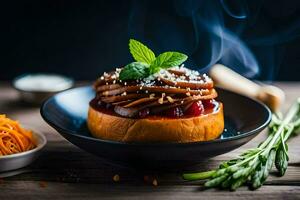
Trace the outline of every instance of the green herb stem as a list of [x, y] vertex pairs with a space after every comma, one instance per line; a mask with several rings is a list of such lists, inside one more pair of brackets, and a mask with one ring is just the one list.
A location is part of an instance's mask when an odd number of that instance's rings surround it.
[[274, 136], [269, 144], [267, 148], [267, 151], [270, 151], [271, 148], [274, 148], [274, 144], [278, 144], [277, 143], [280, 138], [279, 138], [282, 133], [287, 125], [290, 123], [297, 114], [299, 111], [299, 102], [297, 101], [289, 110], [286, 116], [280, 125], [278, 129], [274, 135]]
[[272, 117], [272, 121], [269, 126], [269, 134], [265, 141], [260, 144], [257, 148], [248, 150], [235, 159], [220, 164], [219, 169], [206, 172], [184, 174], [182, 178], [189, 180], [209, 179], [205, 182], [204, 186], [209, 187], [214, 187], [229, 188], [230, 190], [234, 190], [248, 182], [252, 189], [256, 189], [262, 186], [268, 177], [274, 163], [278, 171], [280, 176], [284, 175], [287, 169], [289, 159], [287, 152], [288, 150], [286, 142], [295, 132], [300, 130], [300, 97], [288, 111], [285, 118], [282, 121], [280, 115], [275, 115]]
[[216, 170], [213, 170], [204, 172], [193, 173], [189, 173], [183, 174], [183, 178], [186, 180], [202, 180], [207, 179], [213, 176], [216, 172]]

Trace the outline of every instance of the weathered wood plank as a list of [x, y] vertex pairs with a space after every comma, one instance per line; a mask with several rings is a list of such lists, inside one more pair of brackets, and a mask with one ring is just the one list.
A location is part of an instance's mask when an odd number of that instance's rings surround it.
[[201, 187], [195, 186], [157, 186], [157, 187], [141, 185], [124, 186], [117, 183], [113, 186], [109, 185], [71, 183], [34, 182], [27, 181], [17, 181], [13, 182], [8, 182], [0, 185], [0, 199], [12, 199], [16, 200], [33, 199], [65, 200], [70, 198], [75, 199], [139, 199], [178, 199], [221, 199], [225, 200], [238, 199], [284, 199], [300, 199], [300, 186], [265, 186], [254, 192], [244, 187], [239, 189], [238, 192], [229, 192], [212, 189], [204, 191]]
[[[181, 172], [168, 172], [160, 173], [142, 172], [124, 168], [114, 167], [103, 162], [95, 156], [85, 152], [65, 141], [61, 142], [51, 142], [44, 151], [43, 156], [33, 164], [27, 168], [16, 171], [15, 173], [21, 173], [18, 175], [5, 180], [48, 181], [74, 182], [91, 183], [112, 183], [112, 178], [114, 174], [120, 174], [123, 183], [138, 182], [143, 183], [143, 175], [148, 174], [154, 175], [157, 177], [161, 184], [167, 185], [190, 184], [198, 184], [198, 182], [188, 182], [181, 180]], [[300, 164], [296, 162], [290, 162], [289, 167], [285, 176], [280, 178], [271, 175], [266, 184], [273, 185], [273, 184], [278, 185], [280, 184], [285, 185], [300, 185]], [[223, 155], [207, 161], [198, 165], [196, 169], [200, 171], [206, 170], [217, 167], [222, 160], [231, 158], [231, 155]], [[9, 172], [1, 175], [3, 177], [11, 175]]]

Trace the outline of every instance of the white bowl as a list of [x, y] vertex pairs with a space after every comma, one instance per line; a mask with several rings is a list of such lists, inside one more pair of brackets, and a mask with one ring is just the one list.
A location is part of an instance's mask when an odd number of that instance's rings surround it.
[[26, 166], [30, 164], [34, 161], [36, 160], [36, 159], [40, 154], [41, 149], [45, 146], [47, 142], [46, 138], [42, 133], [34, 132], [33, 131], [33, 136], [37, 144], [37, 145], [34, 149], [20, 153], [12, 154], [10, 155], [0, 156], [0, 172], [8, 171], [18, 169]]
[[73, 79], [62, 75], [56, 74], [44, 74], [38, 73], [36, 74], [24, 74], [19, 76], [13, 80], [13, 86], [19, 93], [20, 99], [24, 101], [25, 102], [37, 105], [39, 105], [45, 100], [55, 94], [62, 91], [69, 89], [73, 87], [74, 83]]

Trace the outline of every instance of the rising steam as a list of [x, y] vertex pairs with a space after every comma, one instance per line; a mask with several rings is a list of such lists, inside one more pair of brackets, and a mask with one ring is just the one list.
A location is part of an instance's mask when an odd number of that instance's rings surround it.
[[[243, 0], [236, 1], [234, 0], [184, 0], [162, 1], [143, 1], [137, 0], [132, 3], [128, 26], [129, 37], [134, 37], [146, 43], [157, 52], [161, 52], [171, 50], [176, 50], [181, 51], [189, 55], [188, 67], [204, 72], [208, 70], [214, 63], [221, 63], [250, 78], [257, 77], [262, 71], [258, 65], [263, 65], [264, 69], [268, 69], [265, 79], [272, 79], [274, 71], [279, 64], [280, 57], [277, 55], [282, 55], [281, 51], [275, 48], [276, 44], [292, 39], [300, 35], [300, 21], [297, 17], [285, 27], [275, 31], [271, 34], [262, 32], [266, 23], [257, 24], [258, 19], [258, 15], [261, 9], [262, 1], [251, 3], [251, 1]], [[249, 35], [249, 29], [259, 29], [259, 34], [254, 33]], [[156, 5], [164, 2], [163, 6]], [[254, 55], [253, 50], [259, 54]]]

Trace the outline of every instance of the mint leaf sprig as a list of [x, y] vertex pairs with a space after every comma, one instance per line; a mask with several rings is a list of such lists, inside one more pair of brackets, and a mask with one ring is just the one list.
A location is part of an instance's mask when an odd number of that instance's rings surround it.
[[256, 189], [262, 186], [268, 177], [274, 163], [278, 171], [278, 176], [283, 176], [287, 170], [288, 162], [288, 147], [286, 142], [292, 135], [296, 135], [299, 131], [300, 127], [300, 97], [292, 106], [283, 120], [276, 115], [273, 115], [272, 120], [269, 126], [269, 134], [266, 140], [257, 147], [258, 148], [248, 150], [235, 159], [230, 160], [220, 164], [219, 168], [211, 171], [195, 173], [189, 173], [183, 174], [183, 178], [187, 180], [207, 180], [204, 184], [204, 186], [209, 188], [216, 187], [233, 190], [235, 190], [239, 187], [246, 184], [250, 186], [251, 189]]
[[135, 80], [145, 78], [160, 71], [161, 69], [165, 69], [176, 66], [180, 65], [187, 60], [188, 56], [182, 53], [176, 52], [165, 52], [161, 54], [156, 57], [153, 51], [139, 41], [130, 38], [129, 45], [129, 50], [136, 62], [133, 62], [125, 66], [121, 71], [119, 75], [119, 80]]
[[143, 62], [149, 64], [150, 64], [156, 59], [155, 56], [154, 52], [146, 46], [140, 42], [136, 40], [132, 39], [130, 39], [129, 42], [129, 48], [130, 52], [135, 60], [138, 62]]

